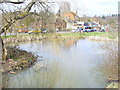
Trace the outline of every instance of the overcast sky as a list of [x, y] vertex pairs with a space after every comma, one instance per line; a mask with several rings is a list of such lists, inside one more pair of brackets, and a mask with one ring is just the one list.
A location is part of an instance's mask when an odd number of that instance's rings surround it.
[[[119, 0], [47, 0], [53, 2], [57, 2], [57, 3], [54, 8], [55, 12], [57, 12], [60, 4], [60, 2], [64, 1], [65, 3], [66, 1], [71, 3], [71, 10], [73, 11], [77, 11], [79, 16], [85, 15], [89, 16], [93, 16], [98, 15], [96, 16], [104, 15], [117, 14], [118, 12], [118, 4]], [[10, 0], [13, 1], [18, 1], [16, 0]], [[20, 1], [22, 0], [18, 0]]]
[[58, 2], [57, 1], [59, 2], [62, 1], [67, 1], [71, 2], [71, 9], [75, 11], [76, 10], [77, 11], [79, 16], [86, 14], [87, 16], [91, 16], [98, 15], [96, 16], [102, 15], [117, 14], [118, 12], [118, 4], [119, 0], [51, 0], [54, 1]]

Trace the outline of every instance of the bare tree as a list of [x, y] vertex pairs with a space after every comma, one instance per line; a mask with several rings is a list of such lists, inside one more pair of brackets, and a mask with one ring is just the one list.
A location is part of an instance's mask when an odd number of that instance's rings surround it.
[[[3, 41], [3, 40], [1, 36], [1, 34], [6, 32], [11, 26], [19, 20], [23, 19], [28, 16], [32, 14], [31, 13], [30, 11], [34, 8], [34, 9], [37, 9], [33, 7], [35, 7], [36, 4], [38, 8], [38, 6], [39, 6], [45, 9], [46, 10], [47, 10], [46, 7], [48, 7], [48, 6], [45, 1], [39, 0], [31, 0], [31, 2], [30, 0], [24, 8], [22, 8], [22, 11], [18, 11], [21, 13], [17, 13], [17, 11], [11, 11], [15, 14], [14, 17], [9, 17], [9, 20], [5, 19], [7, 23], [4, 25], [3, 24], [0, 30], [0, 42], [1, 46], [0, 46], [2, 50], [1, 52], [2, 54], [2, 60], [6, 60], [6, 54], [7, 56], [6, 51]], [[24, 4], [26, 0], [20, 1], [18, 0], [18, 2], [9, 1], [7, 0], [2, 0], [4, 1], [0, 1], [1, 8], [0, 9], [2, 12], [3, 13], [7, 12], [7, 10], [3, 9], [2, 5], [5, 4], [9, 4], [7, 3], [12, 4], [12, 6], [17, 5], [15, 4], [21, 5], [19, 4]]]
[[62, 2], [60, 6], [60, 8], [58, 12], [59, 15], [62, 16], [67, 12], [68, 12], [72, 11], [70, 9], [70, 2]]

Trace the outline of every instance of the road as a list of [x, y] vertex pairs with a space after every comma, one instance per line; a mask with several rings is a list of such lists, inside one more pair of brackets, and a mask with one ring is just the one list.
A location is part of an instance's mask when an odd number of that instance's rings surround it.
[[27, 35], [29, 33], [8, 33], [4, 34], [4, 33], [0, 36], [11, 35]]
[[[28, 35], [28, 33], [8, 33], [4, 34], [4, 33], [0, 36], [11, 35]], [[56, 32], [59, 33], [72, 33], [69, 31], [58, 31], [60, 32]]]

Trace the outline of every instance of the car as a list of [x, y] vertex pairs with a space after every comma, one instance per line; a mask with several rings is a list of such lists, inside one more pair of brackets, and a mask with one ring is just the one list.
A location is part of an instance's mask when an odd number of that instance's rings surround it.
[[28, 31], [29, 35], [30, 34], [34, 32], [31, 30]]
[[85, 32], [91, 32], [92, 31], [92, 27], [88, 26], [87, 26], [82, 30]]
[[36, 30], [32, 29], [34, 30], [29, 30], [28, 33], [30, 34], [35, 33], [38, 34], [36, 33], [41, 33], [41, 30], [37, 29]]
[[42, 31], [39, 29], [35, 29], [37, 30], [33, 30], [33, 33], [40, 33]]
[[71, 33], [74, 33], [75, 31], [76, 30], [71, 30]]
[[45, 33], [43, 34], [47, 33], [47, 30], [43, 30], [42, 33]]
[[95, 28], [91, 29], [91, 32], [96, 32], [97, 30], [98, 29]]
[[105, 27], [101, 27], [100, 32], [105, 32], [106, 31]]
[[75, 30], [71, 30], [71, 33], [76, 33], [81, 32], [77, 29], [73, 29]]
[[83, 28], [81, 27], [79, 27], [79, 32], [82, 32], [83, 30]]
[[106, 32], [106, 30], [104, 29], [100, 29], [100, 32]]
[[25, 29], [21, 29], [16, 31], [19, 33], [28, 33], [29, 30]]
[[45, 28], [41, 28], [41, 33], [45, 33], [44, 34], [48, 32], [49, 31]]

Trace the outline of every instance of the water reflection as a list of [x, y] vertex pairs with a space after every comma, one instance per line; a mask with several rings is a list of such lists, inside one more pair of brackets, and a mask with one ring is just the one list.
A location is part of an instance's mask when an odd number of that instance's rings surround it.
[[[10, 78], [8, 87], [13, 88], [103, 88], [105, 87], [107, 82], [102, 72], [98, 70], [94, 71], [93, 70], [98, 67], [99, 66], [97, 66], [101, 59], [103, 60], [104, 58], [104, 50], [98, 51], [96, 50], [97, 43], [93, 41], [86, 40], [70, 39], [66, 39], [68, 40], [64, 40], [57, 42], [56, 41], [44, 40], [39, 42], [35, 42], [24, 44], [19, 44], [21, 49], [31, 52], [36, 55], [44, 57], [42, 59], [42, 61], [39, 57], [35, 65], [29, 69], [22, 71], [15, 75], [9, 76]], [[37, 69], [35, 68], [38, 67]]]
[[103, 72], [103, 74], [107, 79], [109, 77], [113, 80], [118, 80], [118, 42], [112, 41], [107, 41], [109, 42], [104, 42], [101, 44], [99, 46], [100, 49], [103, 49], [107, 51], [105, 54], [104, 61], [101, 61], [98, 66], [97, 68], [98, 68], [100, 72]]
[[64, 42], [64, 47], [68, 49], [77, 44], [77, 40], [68, 40]]
[[35, 68], [31, 68], [28, 70], [21, 72], [20, 73], [15, 75], [16, 76], [12, 76], [9, 82], [10, 82], [9, 84], [9, 88], [15, 87], [18, 88], [37, 88], [35, 87], [39, 88], [43, 88], [48, 87], [46, 88], [54, 87], [54, 86], [58, 80], [58, 76], [60, 75], [61, 71], [61, 69], [57, 63], [58, 62], [51, 62], [53, 63], [49, 64], [53, 66], [48, 66], [46, 67], [50, 69], [47, 69], [49, 70], [41, 68], [36, 70]]

